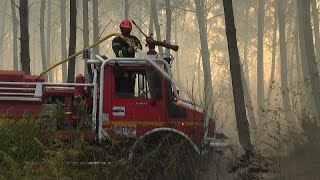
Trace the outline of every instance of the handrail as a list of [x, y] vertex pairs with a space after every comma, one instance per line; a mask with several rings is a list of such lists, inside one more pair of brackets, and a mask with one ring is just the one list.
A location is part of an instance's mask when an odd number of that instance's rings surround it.
[[14, 93], [4, 92], [0, 92], [0, 95], [4, 95], [13, 96], [13, 95], [20, 96], [34, 96], [34, 93], [17, 93], [19, 92]]
[[97, 93], [98, 89], [97, 80], [97, 69], [94, 69], [93, 87], [93, 100], [92, 115], [92, 131], [95, 132], [96, 130], [96, 123], [97, 107]]
[[[32, 82], [0, 82], [0, 85], [9, 85], [5, 87], [0, 87], [0, 101], [25, 101], [29, 102], [34, 101], [41, 101], [41, 98], [35, 97], [36, 85], [36, 83]], [[9, 92], [5, 92], [4, 90], [9, 90]], [[11, 87], [9, 86], [13, 85], [16, 87]], [[34, 86], [35, 87], [30, 87], [30, 86]]]
[[0, 85], [36, 85], [37, 82], [0, 82]]
[[11, 97], [9, 96], [5, 97], [1, 97], [0, 95], [0, 101], [41, 101], [41, 98], [33, 97]]
[[34, 88], [25, 88], [11, 87], [0, 87], [0, 90], [20, 90], [31, 91], [36, 89]]

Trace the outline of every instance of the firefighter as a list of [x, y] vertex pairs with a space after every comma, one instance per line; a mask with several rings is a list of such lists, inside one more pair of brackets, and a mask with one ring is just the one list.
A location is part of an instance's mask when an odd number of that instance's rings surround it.
[[[138, 49], [142, 50], [142, 45], [137, 37], [130, 34], [132, 29], [132, 25], [130, 21], [126, 19], [120, 23], [119, 27], [123, 36], [123, 37], [117, 36], [119, 37], [114, 38], [112, 42], [112, 47], [116, 57], [135, 57], [135, 51]], [[115, 68], [116, 82], [116, 91], [118, 96], [121, 97], [134, 97], [135, 78], [136, 76], [134, 72], [129, 71], [122, 69], [116, 64]]]
[[124, 37], [123, 38], [118, 36], [119, 37], [114, 38], [112, 42], [112, 46], [113, 50], [117, 57], [134, 57], [135, 55], [135, 51], [138, 49], [142, 49], [141, 43], [137, 37], [130, 34], [132, 29], [132, 25], [130, 21], [126, 19], [120, 23], [119, 27], [121, 31], [121, 33]]

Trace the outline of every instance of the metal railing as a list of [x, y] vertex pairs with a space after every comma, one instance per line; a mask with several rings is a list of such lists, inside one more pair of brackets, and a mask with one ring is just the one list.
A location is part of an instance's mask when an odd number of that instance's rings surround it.
[[34, 101], [41, 101], [41, 97], [38, 97], [34, 96], [36, 89], [36, 84], [38, 83], [32, 82], [0, 82], [0, 101], [29, 101], [27, 102]]

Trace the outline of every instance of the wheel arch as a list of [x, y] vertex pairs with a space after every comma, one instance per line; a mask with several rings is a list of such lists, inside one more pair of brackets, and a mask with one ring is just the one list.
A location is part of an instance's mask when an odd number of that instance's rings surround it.
[[183, 138], [189, 142], [190, 146], [194, 149], [196, 153], [200, 155], [200, 151], [198, 147], [192, 140], [189, 136], [184, 133], [183, 132], [173, 128], [161, 127], [163, 128], [156, 128], [146, 132], [145, 134], [139, 137], [132, 147], [133, 150], [137, 144], [138, 141], [141, 140], [142, 140], [148, 137], [152, 137], [150, 136], [153, 135], [169, 132], [174, 133], [174, 135], [178, 135], [178, 137]]

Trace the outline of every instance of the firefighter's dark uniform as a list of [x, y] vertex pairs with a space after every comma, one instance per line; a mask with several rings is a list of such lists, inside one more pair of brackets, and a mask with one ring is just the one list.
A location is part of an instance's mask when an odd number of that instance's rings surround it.
[[[134, 97], [135, 78], [135, 74], [133, 72], [127, 71], [118, 67], [115, 68], [116, 91], [118, 96], [121, 97]], [[116, 57], [134, 57], [135, 55], [135, 51], [129, 52], [128, 48], [137, 48], [142, 49], [141, 43], [140, 42], [136, 36], [131, 35], [128, 37], [124, 37], [124, 39], [118, 36], [119, 37], [114, 38], [112, 42], [112, 46], [113, 50], [116, 55]]]

